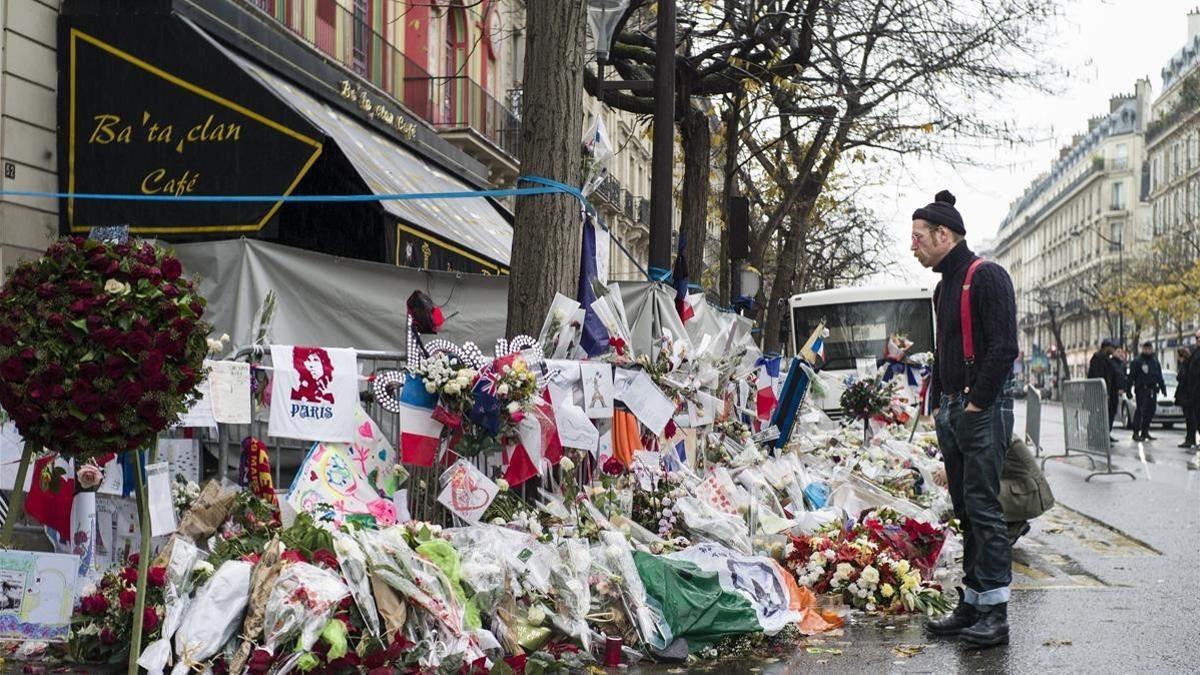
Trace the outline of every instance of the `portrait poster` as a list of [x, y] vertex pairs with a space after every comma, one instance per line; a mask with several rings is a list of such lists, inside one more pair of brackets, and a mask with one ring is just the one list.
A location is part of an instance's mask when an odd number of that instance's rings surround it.
[[0, 640], [62, 642], [67, 641], [76, 591], [80, 561], [77, 555], [12, 550], [0, 552]]
[[273, 369], [269, 429], [269, 435], [274, 437], [331, 442], [351, 443], [355, 441], [355, 420], [358, 407], [358, 374], [355, 350], [347, 349], [277, 345], [271, 348]]

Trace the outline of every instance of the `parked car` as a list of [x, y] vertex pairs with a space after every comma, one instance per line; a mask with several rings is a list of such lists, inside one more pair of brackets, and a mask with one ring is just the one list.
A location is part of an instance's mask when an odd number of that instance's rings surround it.
[[[1174, 395], [1177, 384], [1177, 373], [1163, 370], [1163, 378], [1167, 390], [1166, 394], [1159, 393], [1154, 417], [1151, 423], [1160, 424], [1166, 429], [1172, 429], [1174, 425], [1185, 421], [1182, 409], [1174, 403]], [[1122, 422], [1126, 429], [1132, 429], [1136, 411], [1136, 401], [1132, 396], [1120, 400], [1118, 406], [1117, 419]]]

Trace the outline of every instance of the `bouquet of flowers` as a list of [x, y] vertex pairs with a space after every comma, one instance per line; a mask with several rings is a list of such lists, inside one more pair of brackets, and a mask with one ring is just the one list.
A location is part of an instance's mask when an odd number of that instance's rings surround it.
[[827, 534], [792, 536], [784, 548], [784, 564], [797, 575], [797, 582], [819, 593], [837, 593], [851, 606], [870, 612], [897, 613], [915, 612], [930, 613], [945, 611], [950, 607], [939, 585], [923, 578], [921, 570], [886, 542], [880, 540], [869, 527], [859, 524], [849, 529]]
[[339, 575], [325, 568], [301, 562], [296, 562], [284, 568], [276, 581], [276, 585], [268, 599], [264, 619], [264, 649], [272, 654], [287, 640], [299, 635], [295, 648], [300, 651], [311, 650], [325, 625], [341, 601], [350, 596], [350, 591]]
[[175, 479], [172, 483], [171, 488], [173, 506], [178, 513], [186, 512], [191, 505], [200, 497], [200, 488], [198, 484], [191, 481], [181, 474], [176, 474]]
[[[83, 592], [73, 623], [68, 650], [74, 660], [84, 662], [124, 663], [138, 655], [129, 655], [138, 573], [138, 554], [133, 554], [125, 567], [112, 568], [101, 579], [97, 587]], [[142, 627], [144, 644], [160, 637], [162, 619], [164, 615], [164, 588], [167, 581], [167, 568], [157, 566], [149, 568], [146, 599]]]
[[860, 377], [853, 375], [846, 378], [844, 391], [840, 399], [840, 405], [848, 416], [856, 420], [867, 420], [883, 414], [891, 404], [892, 398], [890, 385], [882, 383], [878, 377]]
[[73, 237], [52, 243], [42, 258], [18, 264], [0, 292], [0, 404], [9, 412], [26, 441], [83, 459], [145, 447], [183, 411], [201, 376], [209, 326], [201, 320], [206, 302], [183, 276], [180, 260], [151, 245], [113, 244]]

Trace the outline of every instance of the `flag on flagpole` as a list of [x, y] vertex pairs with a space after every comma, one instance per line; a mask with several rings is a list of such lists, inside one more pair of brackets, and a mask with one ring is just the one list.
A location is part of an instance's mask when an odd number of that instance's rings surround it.
[[760, 429], [770, 420], [778, 404], [778, 384], [782, 356], [767, 357], [763, 356], [758, 359], [756, 363], [758, 367], [757, 376], [757, 393], [756, 400], [757, 422], [756, 426]]
[[597, 356], [609, 351], [609, 335], [598, 315], [591, 305], [598, 299], [593, 282], [603, 283], [599, 271], [597, 238], [601, 231], [591, 214], [585, 214], [584, 220], [580, 272], [577, 301], [585, 308], [585, 313], [580, 344], [589, 356]]
[[682, 322], [686, 323], [694, 314], [694, 310], [687, 300], [689, 284], [689, 273], [685, 254], [687, 239], [685, 234], [681, 232], [679, 239], [678, 250], [672, 275], [676, 292], [676, 308]]
[[804, 345], [800, 350], [800, 354], [813, 368], [817, 369], [824, 364], [825, 358], [824, 342], [826, 331], [823, 320], [814, 330]]
[[400, 398], [400, 429], [401, 459], [403, 463], [425, 467], [433, 466], [436, 456], [443, 424], [434, 419], [433, 415], [437, 400], [437, 395], [426, 390], [423, 381], [418, 377], [407, 372]]

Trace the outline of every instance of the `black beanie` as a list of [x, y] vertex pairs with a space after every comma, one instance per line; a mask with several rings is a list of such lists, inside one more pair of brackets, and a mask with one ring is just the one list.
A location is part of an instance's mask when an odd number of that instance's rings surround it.
[[941, 225], [961, 235], [966, 234], [962, 218], [958, 211], [954, 206], [956, 199], [948, 190], [942, 190], [935, 195], [935, 201], [922, 208], [918, 208], [913, 214], [912, 219], [922, 219], [934, 224]]

